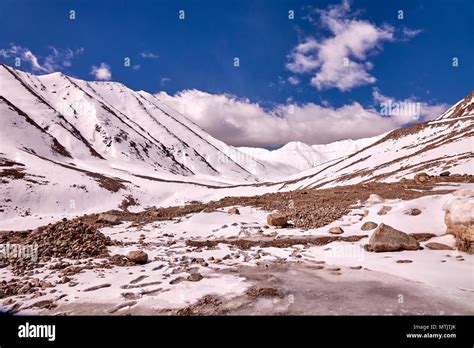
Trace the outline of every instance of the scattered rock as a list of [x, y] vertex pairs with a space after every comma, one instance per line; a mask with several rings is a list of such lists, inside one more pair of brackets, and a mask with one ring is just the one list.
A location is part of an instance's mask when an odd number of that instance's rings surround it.
[[197, 273], [193, 273], [187, 277], [187, 280], [193, 282], [197, 282], [203, 279], [204, 278], [201, 274]]
[[377, 228], [378, 224], [374, 222], [370, 221], [366, 221], [361, 227], [361, 230], [365, 231], [370, 230]]
[[267, 224], [272, 226], [283, 227], [287, 226], [288, 222], [287, 217], [285, 214], [277, 213], [272, 213], [267, 216]]
[[406, 210], [405, 209], [404, 214], [414, 216], [416, 216], [422, 213], [422, 211], [420, 209], [416, 208], [410, 208]]
[[402, 260], [398, 260], [395, 262], [400, 263], [411, 263], [414, 261], [406, 259], [400, 259]]
[[390, 226], [381, 223], [374, 232], [371, 237], [367, 246], [366, 244], [366, 250], [370, 251], [379, 252], [397, 251], [406, 250], [417, 250], [420, 246], [417, 240], [413, 237], [401, 231], [397, 230]]
[[362, 266], [351, 266], [350, 269], [357, 270], [363, 269], [362, 268]]
[[392, 210], [392, 207], [388, 206], [384, 206], [376, 213], [379, 215], [385, 215], [390, 211]]
[[334, 234], [342, 234], [344, 231], [341, 227], [337, 226], [336, 227], [332, 227], [329, 229], [329, 233]]
[[431, 242], [424, 245], [429, 249], [434, 250], [453, 250], [453, 248], [445, 244], [436, 242]]
[[442, 172], [438, 175], [441, 177], [449, 177], [451, 173], [449, 171], [445, 171], [443, 172]]
[[148, 260], [148, 254], [140, 250], [135, 250], [127, 253], [126, 257], [131, 261], [137, 264], [145, 264]]
[[239, 215], [240, 213], [239, 209], [235, 207], [231, 208], [228, 211], [229, 214], [235, 214]]

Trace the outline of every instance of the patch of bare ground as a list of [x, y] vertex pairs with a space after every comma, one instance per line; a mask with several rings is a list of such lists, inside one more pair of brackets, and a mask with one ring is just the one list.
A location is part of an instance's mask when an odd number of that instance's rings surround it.
[[119, 206], [119, 208], [125, 211], [128, 211], [128, 208], [131, 206], [135, 206], [139, 204], [136, 198], [131, 195], [126, 195]]

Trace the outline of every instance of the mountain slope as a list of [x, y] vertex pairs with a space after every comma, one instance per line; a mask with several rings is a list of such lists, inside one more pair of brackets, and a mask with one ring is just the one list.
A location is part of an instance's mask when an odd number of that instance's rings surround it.
[[[0, 94], [13, 105], [22, 111], [46, 132], [60, 141], [62, 146], [70, 152], [75, 162], [94, 162], [99, 166], [103, 165], [130, 171], [137, 171], [142, 175], [156, 175], [160, 176], [175, 175], [187, 177], [193, 176], [206, 179], [215, 178], [224, 182], [257, 182], [264, 178], [281, 177], [295, 171], [286, 171], [243, 154], [238, 150], [215, 139], [174, 110], [168, 107], [150, 93], [132, 91], [120, 83], [110, 82], [89, 82], [71, 78], [60, 73], [37, 76], [13, 69], [2, 64], [0, 68]], [[98, 159], [104, 160], [99, 164]]]
[[376, 142], [342, 159], [333, 161], [293, 176], [292, 180], [285, 182], [282, 187], [286, 189], [292, 189], [308, 187], [328, 187], [332, 186], [362, 183], [370, 181], [397, 181], [403, 178], [411, 178], [418, 172], [422, 171], [435, 175], [448, 170], [452, 173], [474, 173], [474, 92], [467, 96], [437, 118], [431, 121], [392, 131]]

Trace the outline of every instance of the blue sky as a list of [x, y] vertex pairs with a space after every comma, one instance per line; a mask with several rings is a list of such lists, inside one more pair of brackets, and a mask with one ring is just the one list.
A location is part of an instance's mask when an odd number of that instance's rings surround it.
[[[1, 0], [0, 8], [0, 60], [13, 66], [15, 56], [30, 52], [38, 60], [36, 69], [23, 58], [20, 69], [42, 74], [54, 69], [82, 79], [103, 78], [121, 82], [134, 89], [154, 92], [165, 91], [169, 96], [184, 90], [196, 90], [214, 95], [227, 94], [257, 103], [265, 112], [290, 102], [302, 105], [310, 103], [338, 109], [355, 102], [369, 109], [388, 96], [396, 100], [416, 100], [431, 106], [452, 104], [473, 90], [474, 64], [474, 40], [473, 27], [474, 1], [468, 0], [328, 1], [241, 0], [135, 1], [100, 0], [96, 1], [66, 0]], [[334, 58], [338, 61], [346, 55], [352, 70], [348, 73], [334, 66]], [[131, 67], [124, 67], [124, 57], [131, 58]], [[178, 19], [180, 9], [185, 11], [185, 20]], [[288, 10], [294, 10], [294, 20], [288, 18]], [[297, 65], [297, 59], [303, 59], [308, 65]], [[74, 10], [76, 19], [70, 20], [70, 10]], [[239, 67], [234, 66], [234, 57], [239, 57]], [[458, 59], [458, 67], [453, 67], [453, 57]], [[304, 51], [303, 43], [309, 43], [309, 51]], [[303, 140], [296, 136], [287, 140]], [[404, 19], [398, 18], [401, 9]], [[333, 140], [345, 137], [339, 134]], [[382, 97], [373, 97], [376, 92]]]

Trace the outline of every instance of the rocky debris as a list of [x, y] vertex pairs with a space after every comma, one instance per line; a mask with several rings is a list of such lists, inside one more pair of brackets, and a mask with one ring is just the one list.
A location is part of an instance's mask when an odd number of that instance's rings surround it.
[[281, 297], [281, 295], [278, 291], [277, 289], [269, 287], [255, 287], [257, 286], [249, 288], [246, 292], [246, 295], [254, 299], [260, 297], [271, 297], [269, 298], [276, 297]]
[[331, 227], [328, 232], [332, 234], [342, 234], [344, 231], [341, 227], [337, 226], [333, 227]]
[[401, 260], [397, 260], [396, 263], [410, 263], [414, 262], [412, 260], [404, 259], [399, 259]]
[[366, 221], [361, 227], [361, 230], [365, 231], [372, 230], [376, 228], [377, 228], [378, 224], [374, 222], [370, 221]]
[[420, 215], [423, 212], [420, 209], [416, 208], [409, 208], [404, 211], [404, 214], [414, 216]]
[[135, 250], [127, 253], [126, 258], [127, 256], [127, 259], [136, 264], [143, 264], [147, 263], [148, 259], [148, 254], [143, 251], [139, 250]]
[[106, 288], [111, 286], [111, 284], [107, 283], [103, 283], [105, 284], [102, 284], [90, 287], [83, 290], [83, 292], [87, 292], [94, 291], [99, 289]]
[[351, 266], [350, 269], [354, 270], [358, 270], [362, 269], [362, 266]]
[[390, 226], [381, 223], [374, 232], [371, 237], [368, 244], [364, 247], [369, 251], [380, 252], [397, 251], [406, 250], [417, 250], [420, 246], [417, 240], [413, 237], [401, 231], [397, 230]]
[[230, 208], [228, 211], [228, 214], [234, 214], [239, 215], [240, 213], [239, 209], [235, 207], [232, 207], [234, 208]]
[[[53, 258], [83, 259], [86, 258], [105, 258], [109, 256], [107, 246], [115, 244], [112, 240], [97, 230], [96, 226], [83, 223], [80, 219], [69, 221], [63, 221], [38, 228], [28, 233], [18, 235], [13, 237], [6, 236], [5, 240], [14, 243], [37, 247], [37, 255], [39, 260], [47, 261]], [[14, 274], [22, 274], [27, 271], [40, 266], [38, 260], [31, 258], [10, 258], [6, 260], [12, 267]], [[51, 267], [53, 269], [61, 269], [67, 267], [67, 263], [61, 261]]]
[[115, 254], [109, 258], [109, 262], [113, 265], [123, 267], [131, 266], [135, 265], [135, 263], [129, 260], [126, 256], [118, 254]]
[[441, 177], [449, 177], [451, 173], [449, 171], [445, 171], [443, 172], [442, 172], [438, 175]]
[[191, 305], [176, 311], [176, 315], [182, 316], [201, 315], [210, 315], [223, 314], [227, 311], [222, 308], [223, 302], [220, 298], [214, 295], [206, 295], [195, 303]]
[[429, 180], [430, 182], [430, 177], [427, 173], [423, 172], [422, 172], [415, 174], [414, 179], [415, 183], [418, 183], [423, 184], [428, 182]]
[[453, 250], [453, 248], [445, 244], [436, 242], [430, 242], [426, 244], [425, 243], [425, 247], [432, 250]]
[[384, 202], [384, 198], [377, 194], [370, 194], [367, 200], [367, 203], [370, 204], [377, 204], [382, 203]]
[[388, 206], [383, 206], [377, 213], [377, 215], [385, 215], [392, 210], [392, 207]]
[[194, 273], [190, 274], [187, 278], [187, 280], [193, 282], [197, 282], [203, 279], [204, 277], [199, 273]]
[[413, 237], [419, 242], [424, 242], [434, 237], [436, 237], [436, 234], [430, 233], [410, 233], [412, 234], [408, 234]]
[[474, 254], [474, 190], [460, 190], [455, 192], [455, 198], [449, 202], [448, 202], [442, 207], [445, 211], [445, 222], [447, 226], [447, 233], [453, 234], [456, 240], [456, 247], [458, 250], [466, 252], [470, 254]]
[[287, 216], [285, 214], [279, 213], [272, 213], [267, 216], [267, 224], [272, 226], [283, 227], [287, 226], [288, 222]]
[[8, 281], [4, 280], [0, 281], [0, 299], [12, 296], [20, 295], [33, 294], [39, 294], [43, 288], [47, 288], [52, 286], [52, 284], [43, 280], [36, 279], [24, 280], [14, 278]]
[[[264, 248], [271, 247], [284, 248], [296, 245], [316, 245], [321, 246], [336, 241], [356, 242], [363, 238], [369, 237], [366, 235], [354, 235], [345, 237], [341, 236], [313, 236], [301, 236], [295, 237], [291, 236], [287, 237], [273, 238], [247, 239], [238, 239], [234, 238], [206, 240], [187, 240], [185, 245], [192, 247], [197, 247], [201, 248], [203, 247], [212, 248], [216, 246], [220, 243], [233, 245], [243, 250], [247, 250], [253, 247], [257, 247]], [[231, 257], [227, 254], [223, 259], [225, 260]]]
[[101, 223], [112, 225], [116, 225], [121, 223], [120, 218], [119, 216], [106, 213], [99, 214], [99, 215], [96, 222]]

